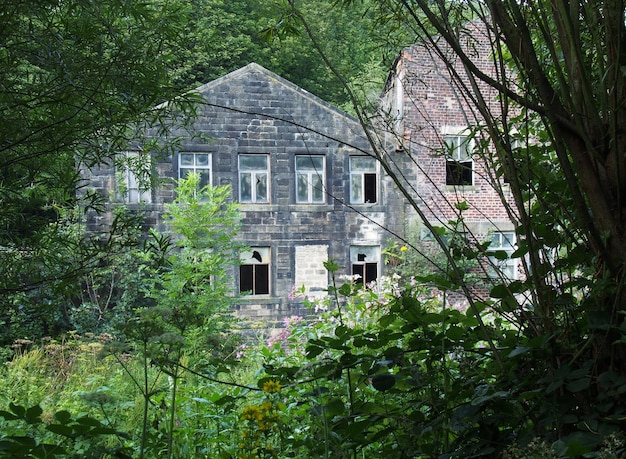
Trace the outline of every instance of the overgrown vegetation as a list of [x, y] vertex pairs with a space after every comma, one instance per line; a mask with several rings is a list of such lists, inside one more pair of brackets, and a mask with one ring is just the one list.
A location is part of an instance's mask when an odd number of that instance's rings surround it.
[[[68, 336], [65, 340], [24, 347], [3, 371], [4, 436], [0, 445], [3, 457], [19, 457], [18, 452], [62, 446], [68, 457], [103, 457], [114, 453], [131, 457], [243, 457], [247, 458], [462, 457], [623, 457], [626, 446], [614, 420], [575, 419], [566, 413], [589, 392], [585, 372], [571, 370], [539, 377], [529, 369], [542, 361], [541, 344], [525, 341], [524, 333], [488, 306], [479, 313], [446, 302], [444, 294], [409, 281], [407, 285], [397, 275], [365, 288], [351, 279], [338, 280], [327, 296], [310, 302], [311, 309], [319, 311], [309, 322], [298, 317], [289, 318], [280, 333], [221, 351], [219, 360], [207, 358], [206, 347], [145, 324], [151, 319], [133, 321], [128, 327], [151, 337], [143, 342], [135, 338], [130, 349], [111, 342], [109, 336], [91, 337]], [[607, 401], [620, 395], [625, 382], [618, 375], [604, 374], [597, 383], [604, 384]], [[511, 379], [504, 378], [484, 335], [488, 335], [502, 356], [502, 364]], [[576, 433], [558, 436], [560, 426], [579, 426]], [[326, 263], [332, 274], [338, 266]], [[149, 313], [156, 317], [158, 307]]]
[[[367, 1], [380, 24], [422, 37], [434, 53], [456, 56], [460, 65], [447, 67], [483, 133], [475, 154], [488, 164], [495, 185], [505, 175], [514, 200], [506, 203], [518, 237], [513, 257], [523, 265], [523, 279], [501, 278], [479, 296], [470, 288], [476, 259], [489, 255], [484, 241], [462, 238], [464, 202], [451, 203], [459, 217], [429, 229], [439, 247], [425, 263], [422, 249], [411, 237], [390, 246], [389, 255], [401, 275], [364, 288], [351, 279], [339, 280], [335, 263], [326, 263], [333, 282], [325, 298], [310, 301], [314, 320], [290, 318], [277, 336], [240, 342], [230, 319], [225, 266], [235, 263], [236, 211], [227, 202], [225, 189], [198, 190], [193, 180], [181, 183], [177, 201], [168, 209], [172, 234], [154, 234], [144, 240], [136, 215], [120, 212], [108, 240], [85, 239], [82, 225], [84, 209], [102, 210], [100, 197], [87, 193], [80, 202], [75, 164], [86, 167], [105, 163], [132, 138], [129, 125], [166, 118], [148, 109], [173, 96], [174, 82], [201, 77], [206, 69], [182, 66], [173, 56], [184, 44], [194, 54], [197, 36], [179, 42], [186, 23], [185, 9], [178, 2], [98, 2], [23, 3], [3, 5], [2, 59], [3, 87], [0, 259], [3, 342], [7, 364], [2, 368], [0, 450], [1, 457], [187, 457], [308, 458], [624, 457], [626, 327], [624, 285], [624, 109], [624, 10], [620, 4], [498, 1], [461, 3], [414, 1]], [[265, 30], [289, 43], [294, 32], [306, 33], [324, 57], [333, 49], [314, 33], [324, 21], [310, 21], [310, 4], [285, 3], [278, 25]], [[460, 41], [463, 23], [481, 21], [492, 46], [497, 79], [475, 67]], [[350, 71], [342, 61], [316, 83], [334, 81], [333, 94], [349, 91]], [[402, 192], [409, 190], [380, 147], [375, 154]], [[377, 129], [353, 92], [354, 109], [370, 132]], [[480, 92], [485, 84], [498, 91], [498, 109], [494, 111]], [[246, 8], [234, 2], [225, 24], [242, 19]], [[450, 302], [450, 294], [464, 293], [467, 305]], [[347, 34], [361, 36], [358, 21]], [[435, 31], [443, 40], [427, 41]]]

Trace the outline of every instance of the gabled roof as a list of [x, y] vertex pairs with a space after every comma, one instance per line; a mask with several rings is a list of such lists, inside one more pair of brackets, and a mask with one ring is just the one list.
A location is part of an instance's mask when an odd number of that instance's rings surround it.
[[193, 92], [207, 96], [223, 85], [231, 85], [236, 84], [247, 77], [251, 74], [255, 74], [254, 79], [259, 82], [264, 81], [274, 84], [280, 85], [288, 91], [292, 92], [294, 96], [302, 98], [320, 106], [336, 115], [346, 117], [355, 122], [359, 122], [356, 118], [291, 82], [256, 63], [252, 63], [196, 88]]

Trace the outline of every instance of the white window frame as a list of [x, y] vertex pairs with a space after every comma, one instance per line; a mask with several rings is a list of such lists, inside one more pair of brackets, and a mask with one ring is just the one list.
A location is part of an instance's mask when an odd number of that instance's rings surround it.
[[[517, 279], [517, 260], [510, 257], [515, 250], [516, 236], [514, 231], [494, 231], [489, 236], [490, 244], [487, 251], [489, 257], [489, 261], [488, 274], [490, 278], [502, 278], [512, 280]], [[508, 258], [502, 259], [493, 255], [489, 255], [495, 252], [506, 252]]]
[[[151, 155], [148, 153], [144, 153], [137, 151], [126, 151], [124, 155], [122, 166], [122, 172], [125, 191], [123, 195], [124, 202], [128, 204], [148, 203], [152, 203], [151, 172]], [[130, 165], [135, 162], [142, 167], [138, 170], [136, 170]], [[142, 161], [147, 160], [147, 166], [143, 164], [139, 164], [139, 157]], [[140, 179], [137, 174], [147, 176]], [[148, 184], [147, 188], [143, 187], [142, 184]]]
[[[178, 158], [178, 178], [180, 179], [184, 178], [191, 173], [195, 173], [200, 175], [200, 180], [199, 187], [202, 188], [213, 183], [212, 170], [212, 154], [204, 152], [192, 152], [184, 151], [179, 153]], [[208, 177], [207, 179], [203, 179], [203, 177]]]
[[[475, 182], [474, 177], [474, 162], [472, 157], [472, 153], [474, 146], [474, 142], [468, 128], [454, 130], [449, 130], [443, 133], [444, 144], [446, 151], [446, 169], [445, 174], [446, 182], [446, 186], [473, 186]], [[452, 165], [456, 168], [466, 168], [470, 170], [470, 178], [469, 183], [449, 183], [449, 166]]]
[[[350, 248], [350, 264], [351, 274], [355, 276], [356, 269], [361, 271], [366, 274], [360, 279], [355, 280], [356, 283], [362, 283], [366, 285], [375, 280], [379, 279], [381, 275], [381, 249], [379, 245], [352, 245]], [[375, 277], [373, 278], [368, 273], [368, 268], [375, 268]]]
[[[324, 155], [296, 155], [294, 160], [296, 177], [295, 186], [296, 202], [310, 204], [324, 204], [326, 201], [326, 159]], [[300, 186], [302, 185], [307, 196], [302, 196]], [[317, 160], [321, 160], [321, 166], [313, 163]], [[302, 162], [306, 163], [303, 166]]]
[[394, 88], [394, 100], [393, 105], [394, 109], [394, 126], [397, 134], [402, 135], [402, 124], [404, 116], [404, 76], [405, 70], [401, 70], [395, 75]]
[[[270, 202], [270, 157], [266, 154], [238, 154], [239, 186], [239, 202], [244, 203], [260, 203], [264, 204]], [[242, 167], [242, 159], [247, 158], [254, 158], [261, 158], [261, 157], [265, 159], [265, 168], [250, 167], [243, 165]], [[252, 186], [252, 184], [258, 184], [262, 179], [264, 176], [265, 184], [265, 197], [258, 195], [259, 188], [256, 186]], [[244, 179], [250, 184], [250, 197], [243, 197], [243, 189]], [[245, 179], [249, 176], [249, 180]]]
[[[353, 204], [374, 204], [378, 203], [380, 197], [379, 188], [379, 165], [377, 160], [370, 156], [361, 155], [361, 156], [354, 155], [349, 157], [350, 165], [350, 202]], [[363, 160], [373, 163], [373, 167], [357, 167], [356, 162]], [[373, 174], [374, 200], [368, 198], [372, 195], [371, 190], [368, 190], [368, 186], [372, 186], [372, 176]]]
[[[266, 296], [270, 294], [272, 285], [271, 280], [271, 247], [250, 247], [249, 251], [240, 252], [239, 287], [240, 294], [248, 294], [254, 296]], [[251, 279], [244, 285], [244, 275], [248, 275], [247, 271], [251, 271]], [[262, 285], [258, 285], [260, 282], [260, 277], [266, 278], [266, 284]], [[249, 286], [251, 288], [244, 288]]]

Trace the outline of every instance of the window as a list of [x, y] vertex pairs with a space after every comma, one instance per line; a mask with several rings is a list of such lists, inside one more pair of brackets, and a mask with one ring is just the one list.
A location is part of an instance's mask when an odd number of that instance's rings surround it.
[[350, 159], [350, 171], [351, 203], [377, 203], [377, 172], [378, 166], [375, 158], [367, 156], [352, 156]]
[[491, 239], [488, 251], [490, 262], [488, 272], [489, 276], [493, 278], [500, 277], [507, 279], [516, 279], [516, 261], [510, 257], [515, 249], [515, 232], [495, 232], [491, 234]]
[[446, 173], [446, 185], [452, 185], [461, 186], [473, 184], [473, 162], [471, 156], [471, 140], [469, 136], [463, 134], [445, 135], [445, 143], [447, 148]]
[[212, 178], [211, 155], [208, 153], [181, 153], [179, 156], [179, 178], [186, 178], [189, 174], [194, 173], [198, 174], [200, 178], [199, 187], [202, 188], [212, 184]]
[[239, 156], [239, 200], [243, 203], [267, 203], [269, 194], [269, 178], [268, 155], [253, 155], [243, 154]]
[[325, 160], [324, 156], [317, 156], [299, 155], [295, 157], [296, 181], [296, 202], [301, 203], [325, 203], [325, 186], [324, 182], [325, 172]]
[[122, 160], [120, 190], [124, 197], [124, 202], [129, 203], [151, 203], [152, 199], [151, 184], [151, 158], [149, 154], [142, 154], [138, 152], [126, 152]]
[[403, 82], [404, 74], [404, 70], [397, 73], [394, 82], [394, 99], [393, 103], [395, 120], [395, 129], [397, 134], [402, 134], [402, 122], [404, 114], [404, 86]]
[[351, 246], [350, 251], [351, 273], [361, 278], [355, 282], [368, 284], [378, 278], [379, 273], [380, 247], [376, 246]]
[[270, 247], [253, 247], [250, 251], [244, 252], [240, 256], [241, 265], [240, 266], [240, 293], [248, 293], [254, 295], [267, 295], [270, 291], [269, 271]]

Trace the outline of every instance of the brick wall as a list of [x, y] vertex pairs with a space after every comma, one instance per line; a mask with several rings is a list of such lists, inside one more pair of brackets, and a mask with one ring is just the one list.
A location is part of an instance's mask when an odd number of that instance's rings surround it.
[[[467, 127], [484, 125], [481, 116], [473, 106], [467, 102], [467, 98], [452, 79], [449, 70], [438, 55], [428, 46], [417, 44], [404, 49], [396, 62], [394, 72], [387, 85], [384, 105], [402, 114], [402, 120], [396, 127], [406, 155], [414, 161], [414, 175], [415, 194], [429, 220], [445, 222], [458, 218], [457, 202], [466, 201], [470, 208], [462, 213], [465, 221], [486, 233], [485, 222], [489, 222], [489, 228], [500, 226], [504, 229], [511, 229], [511, 224], [498, 192], [503, 192], [506, 199], [511, 198], [507, 185], [500, 179], [494, 179], [494, 174], [479, 157], [474, 157], [473, 185], [469, 186], [446, 186], [446, 160], [443, 139], [444, 135], [458, 132]], [[472, 63], [489, 75], [495, 71], [488, 39], [479, 25], [470, 23], [466, 27], [466, 35], [462, 37], [461, 42], [472, 58]], [[479, 82], [480, 93], [497, 114], [498, 107], [496, 91], [484, 84]], [[450, 50], [443, 46], [444, 52], [459, 74], [464, 75], [464, 71], [458, 59]], [[395, 89], [402, 86], [404, 93], [401, 107], [394, 107]], [[486, 131], [478, 129], [475, 135], [486, 137]], [[466, 77], [462, 82], [469, 87], [469, 82]], [[493, 155], [493, 149], [488, 154]]]

